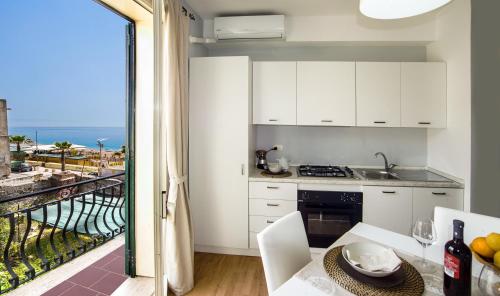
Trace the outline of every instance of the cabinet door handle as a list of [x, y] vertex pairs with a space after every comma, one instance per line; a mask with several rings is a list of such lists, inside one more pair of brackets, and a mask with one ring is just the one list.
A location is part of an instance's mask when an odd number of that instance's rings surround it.
[[330, 123], [334, 121], [332, 120], [321, 120], [321, 122], [326, 123]]
[[271, 224], [275, 222], [274, 221], [268, 220], [266, 222], [267, 224]]
[[245, 173], [245, 165], [243, 164], [241, 164], [241, 175], [243, 175], [244, 177]]
[[394, 194], [397, 192], [395, 191], [382, 191], [382, 193], [387, 194]]
[[386, 121], [374, 121], [375, 124], [386, 124]]
[[277, 207], [281, 204], [277, 204], [267, 203], [267, 206], [272, 207]]
[[432, 123], [430, 122], [418, 122], [418, 124], [423, 125], [429, 125]]
[[267, 186], [267, 189], [278, 189], [281, 187], [275, 186]]
[[433, 195], [443, 196], [446, 195], [446, 192], [432, 192]]
[[276, 122], [279, 120], [277, 119], [268, 119], [269, 122]]

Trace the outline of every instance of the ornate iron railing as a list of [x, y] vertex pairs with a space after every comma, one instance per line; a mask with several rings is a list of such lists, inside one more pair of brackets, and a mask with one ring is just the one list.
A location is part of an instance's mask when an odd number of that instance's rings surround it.
[[111, 176], [92, 179], [0, 200], [0, 294], [7, 292], [32, 279], [58, 266], [67, 262], [113, 238], [124, 231], [125, 220], [124, 209], [124, 173]]

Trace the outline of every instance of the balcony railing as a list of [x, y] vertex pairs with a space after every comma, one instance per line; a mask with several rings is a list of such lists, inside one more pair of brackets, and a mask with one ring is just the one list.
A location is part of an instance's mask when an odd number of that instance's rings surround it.
[[125, 220], [124, 209], [125, 200], [124, 187], [124, 173], [111, 176], [87, 180], [5, 199], [0, 202], [0, 294], [7, 292], [32, 279], [71, 260], [84, 253], [108, 241], [124, 231]]

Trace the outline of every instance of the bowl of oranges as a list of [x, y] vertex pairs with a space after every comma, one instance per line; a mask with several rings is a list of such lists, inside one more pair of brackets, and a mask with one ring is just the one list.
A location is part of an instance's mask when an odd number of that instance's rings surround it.
[[485, 237], [476, 237], [472, 242], [470, 246], [473, 254], [477, 261], [492, 268], [492, 269], [500, 273], [500, 233], [491, 233]]

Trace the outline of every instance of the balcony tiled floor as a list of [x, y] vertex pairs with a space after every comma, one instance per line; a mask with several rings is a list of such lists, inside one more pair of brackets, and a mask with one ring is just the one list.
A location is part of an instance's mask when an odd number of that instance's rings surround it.
[[88, 267], [79, 272], [43, 294], [43, 296], [73, 296], [77, 295], [82, 296], [111, 295], [127, 278], [124, 272], [124, 246], [122, 246], [105, 256]]

